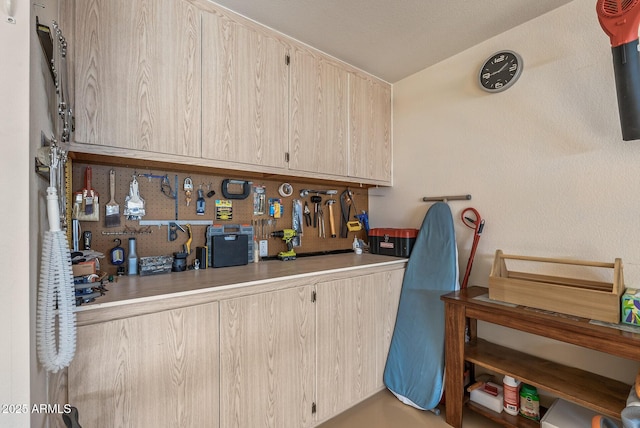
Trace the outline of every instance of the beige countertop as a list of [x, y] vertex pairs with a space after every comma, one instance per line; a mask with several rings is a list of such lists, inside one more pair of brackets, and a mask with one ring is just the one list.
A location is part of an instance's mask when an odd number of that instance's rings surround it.
[[107, 292], [92, 303], [80, 305], [76, 310], [79, 324], [95, 322], [203, 303], [211, 301], [268, 291], [327, 280], [342, 278], [387, 270], [403, 269], [408, 259], [380, 255], [347, 253], [309, 257], [301, 257], [293, 261], [284, 262], [277, 260], [263, 261], [242, 266], [194, 270], [139, 277], [119, 277], [117, 282], [106, 283]]

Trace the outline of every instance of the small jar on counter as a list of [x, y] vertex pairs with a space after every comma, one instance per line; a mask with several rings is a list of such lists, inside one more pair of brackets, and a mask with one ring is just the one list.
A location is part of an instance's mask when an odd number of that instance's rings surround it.
[[359, 240], [357, 237], [354, 237], [354, 241], [353, 242], [352, 247], [356, 255], [357, 254], [362, 254], [363, 250]]

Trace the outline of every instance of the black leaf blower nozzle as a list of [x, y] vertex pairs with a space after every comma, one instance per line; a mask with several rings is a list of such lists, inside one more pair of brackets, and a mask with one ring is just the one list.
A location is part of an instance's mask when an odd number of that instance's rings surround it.
[[640, 55], [638, 51], [638, 29], [640, 25], [640, 0], [598, 0], [596, 4], [596, 10], [601, 27], [610, 38], [612, 50], [618, 104], [623, 140], [627, 141], [640, 139]]
[[616, 47], [612, 47], [613, 60], [619, 113], [623, 140], [627, 141], [640, 139], [640, 54], [638, 51], [638, 39], [633, 41]]

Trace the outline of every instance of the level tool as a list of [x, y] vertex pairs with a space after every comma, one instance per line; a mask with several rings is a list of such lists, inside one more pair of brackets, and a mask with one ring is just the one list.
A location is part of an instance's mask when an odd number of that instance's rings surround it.
[[72, 224], [72, 206], [73, 202], [72, 195], [72, 158], [67, 157], [65, 161], [64, 168], [64, 182], [65, 190], [64, 188], [65, 200], [65, 229], [68, 242], [71, 249], [73, 247]]

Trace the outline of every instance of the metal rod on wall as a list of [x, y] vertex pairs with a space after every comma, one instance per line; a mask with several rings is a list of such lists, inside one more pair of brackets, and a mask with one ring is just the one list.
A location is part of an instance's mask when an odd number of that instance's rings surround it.
[[453, 200], [471, 200], [471, 196], [472, 195], [469, 194], [465, 195], [448, 196], [430, 197], [423, 197], [423, 201], [426, 202], [430, 202], [443, 201], [445, 202]]

